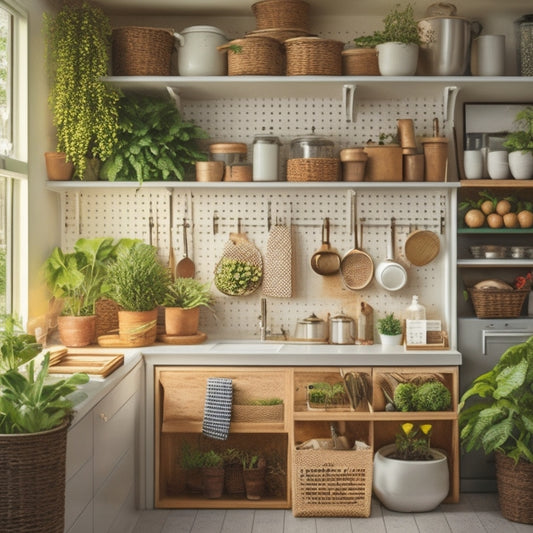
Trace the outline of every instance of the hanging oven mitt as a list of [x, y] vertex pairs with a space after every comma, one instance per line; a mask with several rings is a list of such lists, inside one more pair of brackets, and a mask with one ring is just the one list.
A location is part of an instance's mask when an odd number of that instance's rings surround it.
[[291, 228], [284, 224], [280, 225], [276, 224], [271, 227], [268, 238], [264, 269], [263, 292], [265, 296], [285, 298], [293, 297], [293, 258], [292, 235]]

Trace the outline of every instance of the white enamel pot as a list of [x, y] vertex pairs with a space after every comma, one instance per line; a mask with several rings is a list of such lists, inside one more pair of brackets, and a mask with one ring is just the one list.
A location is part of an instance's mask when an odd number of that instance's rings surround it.
[[394, 218], [391, 222], [389, 239], [387, 243], [387, 258], [377, 266], [375, 273], [375, 278], [380, 286], [389, 291], [396, 291], [401, 289], [407, 284], [407, 273], [404, 267], [394, 260], [394, 251], [395, 225]]

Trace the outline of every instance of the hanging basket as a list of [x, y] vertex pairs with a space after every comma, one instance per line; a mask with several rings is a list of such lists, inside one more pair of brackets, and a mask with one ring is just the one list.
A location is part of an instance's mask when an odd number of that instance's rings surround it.
[[66, 422], [60, 426], [51, 430], [37, 433], [0, 435], [0, 530], [4, 533], [17, 533], [29, 531], [40, 531], [48, 533], [63, 533], [64, 528], [66, 449], [68, 423]]

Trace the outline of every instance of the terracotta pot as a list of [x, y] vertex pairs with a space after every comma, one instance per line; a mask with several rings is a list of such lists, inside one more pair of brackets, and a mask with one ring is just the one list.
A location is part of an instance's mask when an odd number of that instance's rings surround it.
[[261, 468], [248, 469], [244, 469], [243, 473], [245, 489], [246, 489], [246, 495], [247, 499], [252, 500], [257, 500], [261, 499], [264, 493], [265, 487], [265, 481], [266, 467], [259, 467]]
[[224, 467], [204, 467], [202, 470], [202, 475], [203, 493], [206, 498], [213, 499], [219, 498], [222, 496], [224, 485]]
[[62, 316], [58, 317], [58, 330], [61, 343], [68, 347], [81, 347], [90, 345], [96, 340], [96, 315], [92, 315], [90, 316]]
[[70, 180], [72, 178], [74, 167], [72, 163], [66, 161], [66, 154], [61, 152], [45, 152], [45, 159], [47, 174], [49, 180], [60, 181]]
[[243, 468], [241, 463], [234, 464], [229, 464], [225, 465], [224, 484], [227, 494], [244, 494], [245, 490], [244, 480], [243, 475]]
[[155, 342], [157, 333], [157, 308], [149, 311], [118, 311], [119, 334], [119, 338], [122, 344], [134, 347], [145, 346], [151, 345]]
[[195, 335], [198, 331], [200, 308], [185, 309], [177, 307], [165, 307], [165, 330], [167, 335], [180, 336], [186, 336]]
[[202, 493], [203, 484], [202, 479], [202, 468], [193, 468], [187, 470], [185, 484], [187, 492], [191, 494], [198, 494]]

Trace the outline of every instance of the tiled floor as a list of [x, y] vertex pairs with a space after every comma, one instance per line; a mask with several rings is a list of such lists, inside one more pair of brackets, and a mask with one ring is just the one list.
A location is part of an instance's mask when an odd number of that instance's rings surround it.
[[358, 533], [483, 533], [487, 532], [500, 533], [533, 533], [533, 525], [527, 525], [511, 522], [503, 518], [499, 511], [497, 497], [494, 493], [480, 494], [462, 493], [459, 504], [443, 504], [433, 512], [415, 514], [392, 512], [381, 506], [377, 500], [372, 500], [372, 512], [370, 518], [295, 518], [290, 510], [158, 510], [142, 511], [134, 533]]

